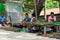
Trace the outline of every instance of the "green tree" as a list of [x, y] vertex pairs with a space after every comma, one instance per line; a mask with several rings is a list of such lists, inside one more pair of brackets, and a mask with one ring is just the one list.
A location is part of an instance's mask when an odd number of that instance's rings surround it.
[[[57, 8], [58, 7], [57, 3], [58, 5], [57, 1], [60, 3], [59, 0], [54, 1], [54, 0], [39, 0], [39, 2], [37, 6], [37, 14], [38, 18], [41, 11], [44, 7], [44, 5], [43, 5], [45, 1], [46, 1], [46, 8], [49, 9], [53, 8]], [[27, 6], [26, 4], [24, 9], [27, 13], [29, 11], [34, 9], [34, 4], [34, 0], [24, 0], [24, 5], [26, 2]], [[35, 10], [33, 12], [33, 14], [35, 14]], [[33, 9], [32, 8], [33, 5]], [[26, 7], [27, 7], [27, 8], [26, 9]], [[31, 8], [31, 9], [30, 10], [30, 8]]]

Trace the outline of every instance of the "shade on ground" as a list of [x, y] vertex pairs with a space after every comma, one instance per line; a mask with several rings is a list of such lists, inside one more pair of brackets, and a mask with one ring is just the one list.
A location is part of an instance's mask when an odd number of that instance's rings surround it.
[[59, 39], [45, 37], [37, 36], [35, 35], [37, 34], [28, 33], [24, 33], [18, 32], [20, 33], [16, 32], [17, 33], [14, 32], [2, 30], [0, 28], [0, 40], [57, 40]]

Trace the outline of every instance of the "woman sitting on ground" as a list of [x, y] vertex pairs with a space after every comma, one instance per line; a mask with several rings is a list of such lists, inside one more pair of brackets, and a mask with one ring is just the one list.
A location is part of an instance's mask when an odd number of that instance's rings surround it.
[[39, 31], [38, 27], [36, 27], [35, 22], [36, 22], [36, 18], [34, 14], [31, 14], [31, 23], [32, 23], [31, 27], [29, 31], [31, 33], [35, 33]]
[[25, 15], [25, 17], [22, 22], [21, 26], [24, 27], [28, 26], [24, 23], [26, 23], [31, 21], [31, 19], [28, 14], [27, 12]]
[[5, 15], [3, 13], [0, 17], [0, 24], [2, 24], [2, 26], [7, 26], [7, 19]]
[[[48, 18], [48, 22], [55, 22], [56, 20], [56, 15], [55, 17], [54, 12], [51, 12], [50, 16]], [[56, 32], [56, 27], [52, 26], [51, 28], [53, 32]]]

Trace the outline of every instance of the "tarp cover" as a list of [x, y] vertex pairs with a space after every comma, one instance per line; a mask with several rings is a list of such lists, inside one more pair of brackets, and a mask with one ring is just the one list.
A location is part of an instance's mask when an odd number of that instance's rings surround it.
[[0, 3], [0, 13], [1, 15], [4, 11], [6, 6], [5, 3]]

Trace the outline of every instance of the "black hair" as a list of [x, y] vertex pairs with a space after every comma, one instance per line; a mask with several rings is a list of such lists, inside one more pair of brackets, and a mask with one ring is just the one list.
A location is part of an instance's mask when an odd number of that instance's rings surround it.
[[51, 12], [50, 16], [51, 15], [53, 14], [54, 16], [54, 12]]
[[28, 13], [25, 13], [25, 15], [28, 15]]
[[30, 14], [34, 17], [36, 16], [34, 14]]

